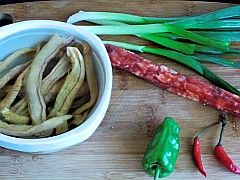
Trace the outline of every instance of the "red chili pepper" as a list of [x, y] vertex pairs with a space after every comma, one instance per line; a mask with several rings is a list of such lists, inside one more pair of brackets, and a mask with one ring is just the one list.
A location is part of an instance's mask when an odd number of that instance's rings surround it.
[[226, 124], [225, 115], [222, 115], [221, 119], [222, 125], [222, 127], [219, 140], [218, 144], [216, 145], [214, 151], [214, 155], [219, 162], [232, 172], [237, 173], [235, 174], [240, 174], [240, 168], [236, 166], [228, 155], [227, 153], [222, 146], [221, 143], [223, 131]]
[[232, 172], [237, 173], [235, 174], [240, 174], [240, 168], [239, 168], [233, 163], [231, 159], [227, 154], [223, 147], [221, 146], [223, 145], [216, 145], [214, 150], [214, 154], [215, 156], [218, 161]]
[[201, 157], [200, 141], [200, 136], [207, 130], [213, 126], [219, 123], [220, 122], [216, 122], [216, 123], [210, 125], [205, 128], [196, 136], [195, 136], [193, 144], [193, 153], [192, 153], [194, 161], [200, 173], [204, 175], [206, 178], [206, 171], [205, 173]]
[[204, 170], [201, 158], [200, 142], [200, 139], [197, 137], [194, 138], [193, 149], [193, 157], [196, 165], [200, 173], [204, 175], [206, 178], [206, 172]]

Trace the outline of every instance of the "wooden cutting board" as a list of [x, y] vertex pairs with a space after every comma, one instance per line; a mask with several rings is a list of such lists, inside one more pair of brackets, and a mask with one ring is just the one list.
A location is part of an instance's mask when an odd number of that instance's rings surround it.
[[[202, 179], [203, 177], [198, 172], [194, 164], [191, 156], [192, 140], [194, 135], [204, 127], [213, 122], [217, 121], [219, 112], [213, 109], [185, 99], [158, 88], [125, 72], [114, 70], [113, 89], [111, 102], [107, 113], [103, 121], [97, 130], [89, 139], [82, 143], [60, 152], [46, 155], [37, 155], [22, 153], [0, 148], [0, 179], [12, 179], [16, 178], [29, 179], [37, 178], [42, 179], [117, 179], [121, 180], [126, 179], [152, 179], [142, 169], [141, 163], [146, 146], [153, 135], [156, 128], [166, 116], [171, 116], [175, 118], [181, 126], [181, 148], [175, 171], [168, 179]], [[130, 13], [148, 16], [163, 16], [161, 17], [189, 15], [204, 13], [221, 8], [229, 6], [229, 4], [199, 2], [148, 0], [144, 1], [132, 0], [133, 1], [124, 0], [120, 1], [116, 0], [103, 0], [83, 1], [65, 0], [63, 1], [49, 1], [17, 4], [0, 6], [0, 12], [4, 12], [12, 14], [16, 21], [20, 21], [34, 19], [48, 19], [64, 21], [72, 14], [80, 10], [91, 11], [110, 11]], [[201, 149], [203, 162], [209, 179], [239, 179], [238, 175], [230, 173], [220, 165], [215, 159], [213, 155], [213, 149], [218, 139], [220, 128], [216, 127], [203, 136]], [[240, 121], [236, 118], [230, 118], [224, 136], [224, 145], [226, 149], [235, 162], [240, 166]], [[240, 71], [229, 68], [223, 68], [215, 65], [207, 64], [207, 66], [226, 80], [240, 88]], [[182, 66], [164, 58], [145, 54], [144, 56], [150, 59], [171, 67], [180, 72], [197, 78], [201, 78], [193, 72]], [[141, 43], [138, 39], [131, 37], [118, 37], [112, 38], [108, 36], [102, 39], [111, 39]]]

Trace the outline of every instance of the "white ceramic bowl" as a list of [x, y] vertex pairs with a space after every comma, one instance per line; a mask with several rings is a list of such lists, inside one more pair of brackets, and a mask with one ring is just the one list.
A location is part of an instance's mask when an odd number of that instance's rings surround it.
[[0, 146], [10, 149], [24, 152], [43, 153], [47, 153], [61, 150], [81, 142], [85, 140], [91, 136], [100, 124], [104, 117], [110, 101], [112, 85], [112, 70], [110, 61], [104, 45], [98, 37], [88, 32], [83, 31], [76, 28], [73, 25], [62, 22], [43, 20], [34, 20], [30, 21], [25, 21], [16, 23], [6, 26], [0, 28], [0, 60], [1, 60], [8, 55], [18, 49], [26, 47], [33, 47], [39, 42], [45, 39], [49, 39], [52, 35], [56, 33], [63, 36], [73, 36], [77, 40], [85, 40], [90, 44], [93, 50], [94, 60], [94, 66], [99, 85], [99, 97], [89, 116], [83, 124], [65, 133], [53, 137], [34, 139], [26, 139], [13, 137], [2, 134], [0, 134]]

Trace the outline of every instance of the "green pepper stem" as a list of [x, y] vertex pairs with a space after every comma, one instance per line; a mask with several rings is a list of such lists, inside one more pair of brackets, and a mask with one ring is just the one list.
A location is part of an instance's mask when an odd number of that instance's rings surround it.
[[154, 176], [154, 180], [157, 180], [159, 176], [160, 172], [160, 170], [159, 166], [156, 166]]

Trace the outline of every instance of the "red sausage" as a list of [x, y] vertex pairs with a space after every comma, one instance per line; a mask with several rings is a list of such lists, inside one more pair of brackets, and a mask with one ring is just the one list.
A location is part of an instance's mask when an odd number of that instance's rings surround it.
[[211, 106], [219, 110], [221, 110], [233, 115], [240, 117], [240, 97], [224, 90], [211, 84], [183, 75], [163, 65], [157, 64], [134, 53], [118, 47], [109, 44], [105, 45], [108, 52], [112, 65], [117, 68], [125, 70], [135, 75], [152, 83], [157, 86], [167, 90], [180, 96], [196, 101], [201, 102], [202, 104]]

